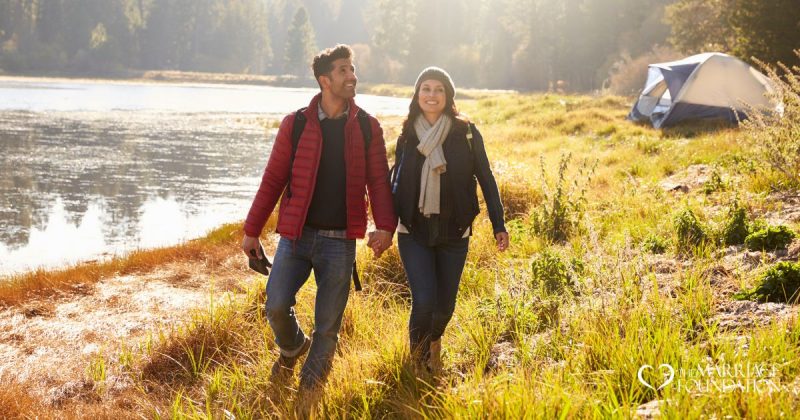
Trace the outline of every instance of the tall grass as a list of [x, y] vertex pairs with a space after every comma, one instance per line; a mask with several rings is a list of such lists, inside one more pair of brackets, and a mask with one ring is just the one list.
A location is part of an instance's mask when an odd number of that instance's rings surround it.
[[[794, 66], [790, 68], [780, 63], [777, 69], [762, 64], [762, 68], [766, 71], [776, 91], [771, 99], [782, 104], [782, 113], [770, 112], [762, 112], [765, 110], [752, 110], [749, 120], [743, 122], [743, 127], [752, 141], [760, 161], [766, 164], [767, 177], [771, 180], [770, 187], [777, 189], [797, 189], [800, 185], [800, 67]], [[795, 54], [800, 55], [800, 50], [796, 50]]]
[[[311, 401], [296, 394], [296, 382], [280, 388], [268, 383], [270, 366], [277, 355], [271, 331], [262, 315], [264, 283], [253, 280], [245, 298], [221, 301], [191, 317], [185, 325], [161, 333], [125, 361], [141, 390], [145, 417], [206, 418], [249, 418], [310, 416], [329, 418], [631, 418], [641, 404], [658, 401], [661, 412], [669, 418], [724, 417], [790, 417], [800, 409], [800, 398], [790, 390], [768, 394], [712, 388], [702, 393], [685, 391], [686, 373], [699, 366], [716, 367], [737, 363], [774, 366], [782, 384], [800, 384], [800, 330], [795, 319], [771, 322], [762, 327], [722, 328], [716, 317], [731, 297], [714, 273], [725, 263], [713, 239], [731, 233], [728, 243], [741, 240], [742, 211], [727, 212], [733, 199], [753, 217], [765, 207], [754, 182], [738, 177], [739, 158], [751, 152], [746, 132], [729, 127], [696, 127], [663, 132], [622, 121], [629, 104], [624, 98], [541, 95], [495, 95], [458, 103], [480, 127], [509, 212], [507, 226], [513, 243], [507, 253], [497, 253], [489, 219], [483, 214], [475, 221], [455, 314], [443, 338], [444, 371], [435, 377], [411, 364], [407, 341], [409, 298], [403, 268], [395, 247], [376, 261], [362, 244], [357, 253], [365, 291], [351, 294], [345, 314], [337, 353], [327, 387]], [[714, 164], [729, 187], [683, 193], [663, 191], [658, 184], [663, 178], [698, 163]], [[305, 331], [312, 329], [315, 289], [313, 279], [298, 293], [297, 315]], [[599, 162], [594, 170], [575, 177], [562, 156], [571, 154], [573, 162]], [[676, 381], [663, 388], [662, 364], [675, 369]], [[547, 174], [547, 191], [535, 182], [538, 171]], [[741, 267], [740, 278], [749, 283], [756, 274]], [[660, 245], [659, 255], [643, 251]]]
[[[376, 262], [363, 246], [357, 255], [366, 291], [353, 294], [345, 314], [339, 348], [327, 389], [307, 412], [318, 417], [546, 418], [631, 417], [638, 405], [654, 400], [667, 401], [661, 411], [680, 418], [704, 413], [770, 415], [797, 405], [797, 398], [787, 392], [776, 396], [778, 409], [763, 407], [763, 395], [741, 397], [716, 389], [696, 400], [673, 387], [657, 390], [642, 385], [636, 374], [642, 366], [668, 364], [677, 370], [729, 362], [779, 364], [787, 381], [796, 379], [799, 366], [793, 341], [777, 337], [780, 327], [773, 325], [751, 331], [719, 331], [713, 318], [721, 298], [709, 276], [716, 264], [705, 218], [685, 214], [676, 221], [676, 209], [690, 208], [702, 215], [713, 202], [725, 207], [734, 191], [715, 189], [707, 194], [699, 190], [685, 197], [661, 191], [656, 185], [664, 176], [696, 163], [719, 163], [720, 179], [730, 179], [730, 157], [742, 152], [740, 134], [729, 127], [709, 127], [661, 132], [622, 122], [628, 103], [617, 98], [502, 95], [465, 103], [464, 109], [481, 128], [508, 210], [512, 248], [505, 254], [496, 253], [488, 219], [483, 214], [475, 223], [456, 311], [443, 339], [445, 372], [437, 378], [416, 369], [409, 360], [407, 340], [408, 292], [402, 265], [394, 248]], [[215, 358], [172, 393], [176, 416], [218, 417], [229, 411], [238, 417], [293, 416], [303, 403], [292, 390], [271, 390], [264, 377], [275, 355], [269, 331], [258, 317], [235, 323], [229, 328], [258, 336], [260, 340], [245, 340], [246, 334], [223, 334], [237, 350]], [[649, 236], [663, 237], [663, 257], [681, 265], [680, 254], [690, 254], [689, 266], [665, 276], [654, 269], [635, 245]], [[298, 313], [305, 328], [311, 324], [313, 284], [300, 291]], [[735, 343], [741, 334], [773, 350], [748, 351]], [[584, 167], [583, 173], [569, 169], [564, 156], [572, 153], [572, 161], [604, 162]], [[533, 182], [536, 172], [545, 172], [546, 190]], [[648, 369], [643, 378], [657, 384], [661, 373]], [[747, 194], [741, 194], [742, 206], [750, 208]], [[189, 335], [208, 329], [196, 328]]]

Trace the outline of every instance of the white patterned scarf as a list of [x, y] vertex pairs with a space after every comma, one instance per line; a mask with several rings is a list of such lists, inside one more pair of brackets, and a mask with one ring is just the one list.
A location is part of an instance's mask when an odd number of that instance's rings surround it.
[[440, 213], [440, 206], [441, 174], [446, 172], [446, 162], [443, 151], [442, 146], [452, 126], [452, 119], [448, 115], [442, 114], [433, 126], [420, 114], [414, 122], [414, 128], [420, 142], [417, 148], [425, 157], [422, 170], [419, 201], [418, 206], [422, 214], [426, 217]]

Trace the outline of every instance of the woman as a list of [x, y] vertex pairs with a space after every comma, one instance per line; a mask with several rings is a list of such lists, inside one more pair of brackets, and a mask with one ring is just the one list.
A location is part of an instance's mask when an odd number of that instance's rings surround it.
[[412, 306], [409, 324], [410, 345], [414, 359], [435, 373], [441, 368], [441, 338], [453, 313], [460, 279], [466, 259], [472, 222], [479, 212], [475, 178], [481, 186], [498, 247], [501, 252], [508, 247], [509, 237], [504, 225], [502, 204], [480, 134], [473, 124], [460, 117], [454, 102], [455, 88], [449, 74], [437, 67], [430, 67], [422, 71], [417, 79], [413, 98], [396, 147], [392, 185], [395, 207], [399, 216], [398, 237], [399, 252], [408, 278], [412, 296]]

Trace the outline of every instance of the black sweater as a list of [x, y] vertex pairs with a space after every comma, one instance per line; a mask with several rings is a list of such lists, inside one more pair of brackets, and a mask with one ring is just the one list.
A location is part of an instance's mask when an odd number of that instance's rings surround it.
[[320, 122], [322, 134], [322, 152], [318, 169], [315, 187], [305, 224], [310, 227], [318, 229], [347, 229], [346, 195], [346, 176], [344, 152], [345, 144], [345, 136], [344, 131], [346, 118], [331, 119], [327, 118]]
[[454, 118], [453, 126], [442, 146], [447, 165], [446, 172], [441, 175], [441, 196], [440, 214], [425, 218], [418, 209], [420, 182], [424, 157], [417, 149], [419, 142], [415, 132], [403, 132], [398, 139], [395, 155], [395, 163], [399, 170], [396, 176], [396, 188], [394, 192], [395, 208], [401, 222], [416, 239], [431, 246], [461, 238], [470, 226], [479, 212], [476, 183], [480, 183], [493, 229], [494, 233], [505, 232], [503, 209], [497, 185], [491, 170], [482, 137], [475, 126], [469, 122], [473, 136], [470, 142], [467, 138], [467, 122]]

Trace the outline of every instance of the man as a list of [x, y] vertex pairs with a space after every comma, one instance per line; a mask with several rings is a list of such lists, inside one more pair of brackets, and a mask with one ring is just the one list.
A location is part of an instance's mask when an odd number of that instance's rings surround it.
[[[292, 133], [296, 117], [295, 113], [286, 116], [281, 124], [259, 188], [245, 223], [242, 249], [248, 256], [262, 258], [258, 236], [282, 194], [276, 231], [281, 235], [267, 285], [266, 314], [281, 354], [272, 369], [272, 381], [283, 382], [291, 378], [297, 360], [308, 351], [308, 356], [301, 370], [300, 389], [310, 389], [323, 383], [330, 369], [348, 296], [355, 255], [355, 239], [364, 237], [367, 225], [365, 188], [369, 195], [376, 231], [370, 233], [369, 245], [377, 258], [391, 245], [397, 219], [394, 213], [390, 188], [387, 179], [388, 167], [382, 130], [377, 120], [369, 115], [370, 141], [367, 145], [357, 116], [359, 109], [354, 101], [357, 81], [351, 48], [345, 45], [337, 45], [318, 54], [313, 61], [313, 72], [321, 90], [302, 113], [306, 121], [293, 156]], [[308, 337], [299, 326], [294, 311], [295, 297], [313, 268], [317, 285], [313, 339]]]

